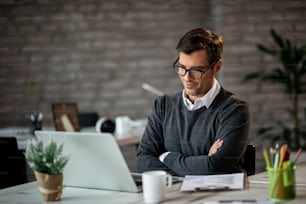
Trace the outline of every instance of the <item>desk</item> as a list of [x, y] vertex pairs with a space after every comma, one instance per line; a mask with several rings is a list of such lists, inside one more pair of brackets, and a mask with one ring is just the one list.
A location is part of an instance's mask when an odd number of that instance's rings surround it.
[[[180, 183], [174, 185], [168, 189], [167, 198], [163, 203], [195, 203], [199, 204], [205, 201], [232, 200], [253, 199], [259, 201], [264, 201], [268, 200], [268, 185], [265, 183], [250, 182], [248, 186], [245, 190], [237, 191], [213, 192], [183, 193], [179, 192]], [[111, 191], [79, 188], [65, 187], [63, 191], [62, 200], [58, 202], [52, 202], [52, 204], [67, 204], [84, 203], [88, 204], [105, 203], [144, 203], [142, 193], [131, 193]], [[36, 182], [31, 182], [29, 183], [20, 185], [13, 187], [0, 190], [0, 203], [13, 204], [34, 204], [43, 203], [42, 197], [40, 193]], [[306, 186], [299, 185], [296, 189], [297, 196], [295, 200], [288, 202], [294, 204], [306, 204]], [[306, 161], [297, 166], [296, 177], [298, 182], [306, 184]], [[251, 181], [261, 180], [266, 172], [251, 176], [247, 179]]]

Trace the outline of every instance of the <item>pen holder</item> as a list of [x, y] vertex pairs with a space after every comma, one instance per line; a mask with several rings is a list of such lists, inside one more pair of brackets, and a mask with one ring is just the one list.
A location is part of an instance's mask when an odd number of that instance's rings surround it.
[[294, 199], [296, 195], [295, 188], [295, 166], [286, 166], [288, 167], [275, 169], [273, 168], [268, 168], [269, 184], [269, 199], [273, 201], [285, 201]]

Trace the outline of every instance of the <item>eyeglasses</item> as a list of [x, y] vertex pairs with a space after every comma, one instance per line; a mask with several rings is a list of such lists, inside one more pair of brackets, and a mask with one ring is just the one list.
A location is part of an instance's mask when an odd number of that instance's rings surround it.
[[179, 58], [173, 64], [173, 68], [175, 73], [180, 76], [184, 76], [188, 73], [190, 77], [194, 78], [195, 79], [201, 79], [204, 74], [210, 69], [211, 65], [203, 66], [196, 68], [190, 69], [186, 69], [186, 67], [185, 66], [178, 63]]

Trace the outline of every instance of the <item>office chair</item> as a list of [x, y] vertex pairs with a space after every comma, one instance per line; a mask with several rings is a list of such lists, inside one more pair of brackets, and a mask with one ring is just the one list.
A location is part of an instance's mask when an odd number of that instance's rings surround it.
[[79, 112], [78, 115], [78, 117], [80, 128], [89, 127], [95, 127], [97, 120], [98, 122], [99, 116], [97, 112]]
[[248, 177], [255, 174], [256, 158], [256, 147], [253, 145], [249, 144], [247, 147], [243, 160], [242, 168], [246, 171]]
[[15, 137], [0, 137], [0, 189], [25, 183], [27, 182], [27, 180], [26, 163], [24, 154], [19, 150], [17, 145], [17, 141]]

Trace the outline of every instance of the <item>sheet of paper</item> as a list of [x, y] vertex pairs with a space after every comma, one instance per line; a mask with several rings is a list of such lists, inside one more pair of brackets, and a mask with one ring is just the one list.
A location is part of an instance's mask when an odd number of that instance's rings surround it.
[[243, 189], [244, 187], [244, 174], [242, 173], [236, 173], [232, 174], [210, 175], [202, 175], [198, 176], [192, 175], [186, 175], [182, 184], [181, 187], [180, 191], [195, 191], [216, 190], [236, 190]]

